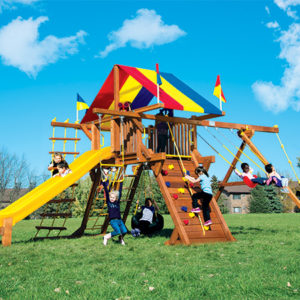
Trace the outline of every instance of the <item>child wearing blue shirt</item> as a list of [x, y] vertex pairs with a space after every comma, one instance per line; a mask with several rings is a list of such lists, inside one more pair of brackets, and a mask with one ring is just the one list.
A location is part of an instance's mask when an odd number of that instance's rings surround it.
[[195, 213], [199, 213], [201, 211], [199, 207], [198, 200], [199, 199], [201, 199], [203, 212], [204, 222], [205, 220], [204, 226], [208, 226], [212, 224], [212, 222], [210, 218], [210, 211], [209, 204], [212, 198], [212, 192], [211, 183], [209, 179], [209, 176], [206, 170], [203, 166], [200, 166], [195, 169], [195, 173], [199, 177], [196, 179], [188, 175], [184, 177], [193, 183], [195, 183], [199, 182], [202, 190], [201, 192], [195, 193], [192, 196], [193, 203], [192, 201], [193, 210], [192, 208], [191, 212]]
[[114, 231], [103, 236], [103, 243], [106, 247], [108, 241], [111, 237], [119, 235], [119, 240], [122, 245], [126, 245], [123, 238], [126, 233], [127, 233], [127, 229], [123, 222], [121, 218], [120, 209], [120, 203], [122, 187], [122, 181], [120, 184], [120, 190], [118, 191], [113, 190], [109, 192], [108, 187], [108, 181], [104, 181], [106, 182], [102, 182], [104, 187], [106, 198], [110, 223]]

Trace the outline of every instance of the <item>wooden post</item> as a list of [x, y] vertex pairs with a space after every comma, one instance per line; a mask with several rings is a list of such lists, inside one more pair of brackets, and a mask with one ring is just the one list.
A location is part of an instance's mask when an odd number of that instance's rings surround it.
[[92, 207], [94, 200], [95, 195], [97, 188], [99, 185], [101, 178], [101, 172], [99, 167], [90, 171], [93, 172], [94, 172], [92, 178], [92, 184], [87, 202], [87, 205], [85, 211], [84, 216], [82, 220], [81, 226], [70, 236], [72, 237], [79, 237], [83, 235], [86, 228], [89, 217], [90, 211]]
[[96, 125], [93, 124], [91, 128], [92, 133], [91, 150], [99, 150], [100, 148], [100, 134], [98, 129]]
[[265, 158], [256, 147], [252, 142], [249, 137], [244, 133], [246, 132], [243, 132], [239, 133], [240, 138], [246, 143], [248, 144], [248, 145], [254, 153], [260, 160], [265, 166], [266, 164], [267, 166], [268, 162]]
[[219, 189], [214, 198], [215, 198], [216, 202], [217, 202], [222, 193], [224, 189], [224, 185], [226, 184], [230, 177], [233, 171], [233, 167], [235, 167], [238, 161], [238, 157], [239, 159], [246, 145], [247, 144], [243, 141], [231, 164], [231, 165], [228, 170], [223, 180], [220, 184], [220, 185]]
[[7, 218], [3, 220], [3, 229], [1, 230], [2, 232], [2, 245], [5, 246], [9, 246], [11, 245], [12, 235], [13, 218]]

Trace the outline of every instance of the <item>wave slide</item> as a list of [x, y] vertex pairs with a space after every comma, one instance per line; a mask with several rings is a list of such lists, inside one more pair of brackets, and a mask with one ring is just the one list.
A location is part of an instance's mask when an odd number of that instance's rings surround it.
[[100, 150], [91, 150], [84, 153], [69, 166], [72, 172], [64, 177], [54, 177], [49, 179], [4, 209], [0, 211], [0, 227], [3, 226], [3, 220], [6, 218], [13, 218], [13, 225], [20, 221], [55, 197], [82, 177], [99, 163], [102, 159], [108, 159], [112, 156], [110, 147], [107, 147]]

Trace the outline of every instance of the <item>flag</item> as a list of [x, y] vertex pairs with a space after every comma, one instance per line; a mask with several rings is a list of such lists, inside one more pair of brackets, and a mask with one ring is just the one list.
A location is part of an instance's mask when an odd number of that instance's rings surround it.
[[225, 103], [226, 103], [226, 100], [221, 87], [220, 79], [220, 75], [217, 75], [217, 78], [213, 94], [214, 95], [219, 98], [219, 99]]
[[89, 109], [89, 106], [87, 104], [77, 92], [77, 111], [83, 110], [85, 109]]
[[157, 85], [161, 85], [162, 83], [161, 78], [159, 72], [159, 66], [160, 65], [156, 64], [156, 68], [157, 78]]

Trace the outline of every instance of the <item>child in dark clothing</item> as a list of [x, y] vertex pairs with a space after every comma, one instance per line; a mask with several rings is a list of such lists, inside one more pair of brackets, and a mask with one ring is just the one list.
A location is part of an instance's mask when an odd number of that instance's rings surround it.
[[62, 154], [58, 152], [54, 153], [54, 154], [53, 158], [48, 167], [48, 170], [52, 172], [52, 177], [53, 177], [57, 174], [59, 173], [58, 168], [58, 164], [62, 162], [65, 162], [64, 158]]
[[[157, 137], [157, 153], [161, 152], [165, 152], [168, 138], [168, 132], [169, 130], [168, 125], [166, 122], [162, 121], [156, 121]], [[159, 116], [164, 116], [163, 111], [164, 110], [160, 110], [160, 112], [156, 115]]]
[[152, 199], [150, 198], [146, 198], [145, 202], [145, 206], [142, 206], [141, 210], [142, 214], [142, 216], [139, 221], [137, 228], [132, 229], [131, 233], [132, 233], [133, 236], [139, 236], [141, 232], [144, 234], [150, 233], [149, 232], [149, 227], [152, 223], [153, 222], [153, 218], [155, 211], [155, 209], [152, 204]]
[[122, 181], [120, 184], [120, 189], [119, 191], [113, 190], [109, 192], [108, 187], [108, 181], [104, 181], [103, 184], [107, 202], [110, 224], [112, 227], [114, 231], [105, 235], [103, 238], [103, 243], [106, 247], [108, 241], [111, 237], [119, 235], [119, 240], [122, 245], [126, 245], [123, 238], [126, 233], [127, 233], [127, 229], [124, 224], [121, 218], [120, 209], [120, 203], [122, 187]]

